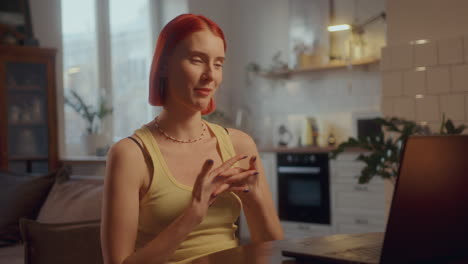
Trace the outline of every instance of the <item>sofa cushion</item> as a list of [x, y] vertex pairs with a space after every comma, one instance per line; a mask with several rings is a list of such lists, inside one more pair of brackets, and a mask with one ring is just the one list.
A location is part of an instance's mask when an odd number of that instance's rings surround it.
[[24, 248], [22, 244], [16, 244], [16, 245], [5, 247], [0, 247], [0, 263], [11, 264], [24, 264]]
[[19, 218], [24, 217], [35, 219], [54, 182], [57, 175], [68, 173], [68, 170], [62, 168], [54, 172], [41, 176], [34, 176], [22, 175], [6, 172], [0, 172], [0, 244], [4, 245], [18, 243], [21, 239], [19, 229]]
[[101, 218], [101, 208], [103, 192], [103, 180], [96, 179], [70, 179], [65, 181], [57, 181], [53, 186], [37, 217], [37, 221], [43, 223], [53, 223], [76, 222], [90, 220], [96, 220]]
[[103, 263], [100, 242], [100, 221], [89, 221], [69, 223], [51, 224], [40, 223], [36, 221], [22, 218], [20, 221], [21, 234], [24, 242], [25, 252], [25, 264], [60, 264], [64, 263], [71, 264], [81, 264], [85, 263], [90, 264], [99, 264]]

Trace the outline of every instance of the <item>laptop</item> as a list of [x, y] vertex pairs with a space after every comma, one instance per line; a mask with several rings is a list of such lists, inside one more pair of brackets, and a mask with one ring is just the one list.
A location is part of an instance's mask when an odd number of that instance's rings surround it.
[[409, 137], [404, 148], [386, 229], [386, 233], [342, 234], [286, 242], [281, 246], [283, 255], [300, 259], [305, 263], [360, 263], [371, 264], [380, 263], [384, 264], [423, 263], [468, 263], [468, 135], [441, 135], [439, 136], [415, 136]]

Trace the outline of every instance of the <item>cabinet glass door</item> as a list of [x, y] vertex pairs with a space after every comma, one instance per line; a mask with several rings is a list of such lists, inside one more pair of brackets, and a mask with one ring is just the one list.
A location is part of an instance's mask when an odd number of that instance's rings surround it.
[[8, 149], [9, 169], [13, 171], [22, 172], [44, 173], [48, 171], [48, 157], [49, 149], [47, 110], [47, 72], [46, 65], [40, 63], [8, 62], [6, 65], [6, 81], [8, 131]]

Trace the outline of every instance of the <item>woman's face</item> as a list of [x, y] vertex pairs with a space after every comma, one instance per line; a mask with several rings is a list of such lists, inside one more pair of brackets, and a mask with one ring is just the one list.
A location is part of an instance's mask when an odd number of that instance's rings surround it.
[[200, 111], [206, 108], [220, 84], [222, 80], [222, 69], [225, 53], [223, 39], [214, 35], [210, 30], [204, 30], [193, 33], [178, 44], [173, 53], [168, 60], [167, 72], [168, 82], [168, 87], [165, 100], [165, 106], [171, 106], [176, 105], [196, 111]]

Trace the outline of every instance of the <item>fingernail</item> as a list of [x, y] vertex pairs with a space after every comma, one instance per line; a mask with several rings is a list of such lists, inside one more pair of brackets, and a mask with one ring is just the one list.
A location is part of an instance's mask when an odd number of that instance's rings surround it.
[[207, 164], [210, 165], [211, 165], [215, 162], [211, 159], [209, 159], [208, 161], [207, 159]]
[[245, 193], [249, 192], [249, 189], [244, 189], [243, 192]]

